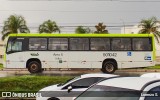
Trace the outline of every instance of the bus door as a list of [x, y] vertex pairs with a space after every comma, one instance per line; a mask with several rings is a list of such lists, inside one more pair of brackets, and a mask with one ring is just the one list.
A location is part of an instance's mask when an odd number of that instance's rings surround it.
[[23, 44], [25, 44], [24, 41], [26, 39], [22, 38], [11, 37], [11, 39], [10, 37], [7, 45], [6, 56], [6, 64], [7, 68], [18, 68], [22, 66], [26, 67], [25, 66], [25, 62], [24, 59], [25, 55], [21, 52], [25, 50], [25, 47], [28, 47]]

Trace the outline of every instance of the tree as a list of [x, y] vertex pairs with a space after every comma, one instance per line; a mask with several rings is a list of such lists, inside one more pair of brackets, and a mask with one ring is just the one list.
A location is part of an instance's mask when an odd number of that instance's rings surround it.
[[106, 29], [106, 25], [103, 25], [103, 23], [97, 23], [99, 24], [95, 26], [96, 30], [94, 33], [107, 33], [108, 35], [108, 30]]
[[4, 23], [4, 24], [2, 32], [2, 40], [4, 40], [9, 34], [16, 33], [30, 33], [30, 31], [27, 26], [26, 23], [25, 19], [21, 16], [15, 15], [11, 15]]
[[156, 17], [151, 17], [153, 18], [146, 19], [142, 19], [142, 20], [138, 26], [138, 27], [143, 28], [137, 33], [144, 34], [154, 34], [155, 37], [158, 43], [159, 43], [159, 41], [158, 37], [160, 37], [160, 32], [158, 30], [159, 26], [160, 28], [160, 23], [157, 19]]
[[47, 20], [49, 21], [46, 21], [42, 24], [39, 26], [39, 33], [56, 33], [56, 32], [60, 33], [60, 30], [55, 21]]
[[81, 34], [90, 33], [91, 31], [92, 30], [88, 27], [86, 27], [86, 28], [82, 26], [78, 26], [75, 30], [75, 33]]

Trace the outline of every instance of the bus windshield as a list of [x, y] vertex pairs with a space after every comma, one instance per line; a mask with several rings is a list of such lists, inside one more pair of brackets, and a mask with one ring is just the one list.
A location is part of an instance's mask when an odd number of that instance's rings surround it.
[[11, 52], [22, 51], [22, 41], [18, 41], [14, 40], [13, 41], [9, 41], [8, 44], [7, 48], [7, 52]]

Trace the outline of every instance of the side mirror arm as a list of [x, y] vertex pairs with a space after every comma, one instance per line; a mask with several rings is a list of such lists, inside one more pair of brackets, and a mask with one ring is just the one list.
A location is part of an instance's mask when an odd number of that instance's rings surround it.
[[72, 86], [69, 86], [68, 89], [68, 93], [72, 91], [73, 87], [72, 89]]

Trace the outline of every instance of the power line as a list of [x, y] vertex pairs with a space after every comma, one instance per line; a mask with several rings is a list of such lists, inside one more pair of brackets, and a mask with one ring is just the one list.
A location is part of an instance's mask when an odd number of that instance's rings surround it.
[[[106, 25], [110, 25], [108, 24], [112, 25], [110, 24], [116, 24], [120, 25], [123, 23], [121, 22], [108, 22], [98, 21], [100, 22], [95, 22], [81, 23], [78, 22], [74, 23], [58, 23], [59, 25], [70, 26], [74, 26], [83, 25], [81, 26], [86, 25], [93, 25], [91, 26], [96, 25], [99, 23], [104, 23]], [[130, 25], [134, 25], [139, 23], [141, 22], [125, 22], [125, 24]], [[36, 23], [32, 22], [30, 23], [26, 23], [29, 24], [34, 24], [39, 25], [43, 23]], [[5, 23], [0, 23], [0, 25], [3, 25]], [[113, 25], [115, 26], [117, 25]]]
[[142, 3], [147, 2], [160, 2], [159, 0], [8, 0], [11, 1], [51, 1], [49, 2], [54, 1], [70, 1], [74, 2], [72, 1], [77, 2], [92, 1], [90, 2], [97, 1], [101, 1], [105, 2], [103, 1], [110, 2], [144, 2]]
[[11, 1], [74, 1], [78, 2], [83, 1], [122, 1], [120, 0], [8, 0]]
[[[70, 26], [62, 26], [64, 25], [58, 27], [78, 27], [80, 25]], [[124, 25], [116, 25], [118, 26], [106, 26], [109, 27], [123, 27]], [[91, 26], [81, 25], [84, 27], [94, 27], [96, 26]], [[124, 26], [135, 26], [133, 25], [126, 25]], [[3, 27], [2, 24], [0, 27]]]
[[109, 12], [107, 13], [118, 12], [126, 12], [131, 13], [136, 12], [134, 13], [139, 12], [137, 13], [142, 12], [160, 12], [160, 10], [142, 10], [144, 11], [140, 10], [142, 11], [138, 10], [129, 10], [131, 11], [128, 10], [124, 11], [126, 10], [121, 10], [117, 11], [119, 10], [113, 11], [109, 10], [111, 11], [107, 10], [105, 11], [99, 10], [101, 11], [95, 11], [89, 10], [91, 11], [81, 10], [82, 11], [78, 10], [80, 11], [76, 10], [57, 10], [59, 11], [51, 10], [37, 10], [31, 9], [33, 10], [0, 10], [2, 12], [6, 12], [10, 11], [8, 12], [15, 11], [23, 12], [21, 11], [25, 12], [23, 11], [28, 12], [54, 12], [58, 13], [65, 12], [69, 12], [73, 13], [71, 12], [78, 13], [105, 13]]
[[122, 2], [137, 2], [141, 3], [148, 2], [160, 2], [159, 0], [119, 0]]

